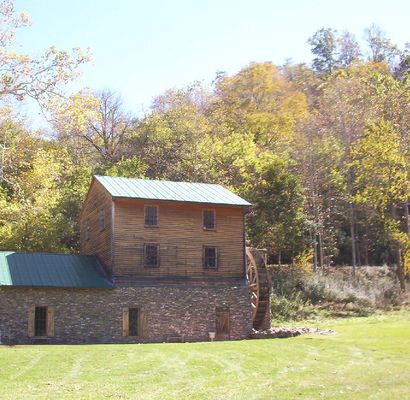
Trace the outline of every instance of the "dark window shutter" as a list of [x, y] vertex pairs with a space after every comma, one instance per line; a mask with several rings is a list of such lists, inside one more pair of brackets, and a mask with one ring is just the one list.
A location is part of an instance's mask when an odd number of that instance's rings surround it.
[[35, 306], [30, 306], [28, 312], [28, 335], [29, 337], [33, 337], [34, 336], [35, 322], [34, 324], [35, 310]]
[[144, 311], [140, 310], [139, 313], [139, 317], [138, 324], [139, 322], [138, 330], [138, 334], [141, 338], [145, 337], [146, 332], [147, 318], [146, 314]]
[[54, 328], [54, 307], [50, 306], [48, 306], [47, 309], [47, 336], [49, 336], [53, 337], [55, 333]]
[[124, 308], [123, 311], [122, 316], [123, 314], [123, 328], [122, 335], [125, 337], [129, 335], [129, 310], [128, 308]]

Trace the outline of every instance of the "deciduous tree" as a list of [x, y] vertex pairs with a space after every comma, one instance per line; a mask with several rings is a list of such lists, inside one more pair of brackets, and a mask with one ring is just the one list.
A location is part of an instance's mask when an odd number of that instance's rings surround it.
[[388, 238], [396, 256], [397, 271], [402, 290], [405, 290], [405, 260], [410, 247], [410, 239], [402, 217], [402, 206], [410, 197], [410, 182], [409, 167], [400, 149], [399, 135], [394, 131], [390, 123], [380, 120], [366, 128], [364, 136], [355, 143], [352, 149], [352, 155], [353, 159], [351, 163], [355, 170], [355, 178], [354, 182], [356, 190], [355, 201], [368, 205], [377, 211], [384, 224]]
[[323, 28], [318, 31], [311, 37], [308, 39], [308, 43], [311, 47], [311, 50], [315, 57], [312, 64], [314, 69], [317, 74], [322, 75], [326, 75], [331, 73], [338, 67], [337, 52], [337, 42], [336, 31], [330, 28]]
[[85, 90], [72, 95], [67, 99], [56, 99], [52, 104], [52, 117], [53, 125], [59, 138], [69, 143], [76, 153], [89, 153], [92, 158], [92, 152], [97, 156], [97, 160], [108, 166], [109, 166], [120, 160], [124, 153], [124, 144], [133, 127], [133, 120], [130, 115], [124, 111], [121, 99], [118, 95], [110, 91], [104, 91], [97, 93]]
[[11, 99], [21, 101], [28, 97], [36, 99], [44, 108], [51, 97], [62, 95], [61, 88], [78, 75], [78, 67], [89, 60], [89, 55], [78, 48], [74, 48], [71, 54], [66, 51], [62, 51], [52, 46], [39, 58], [34, 58], [24, 53], [15, 52], [15, 30], [30, 25], [29, 17], [25, 13], [17, 14], [12, 0], [5, 0], [0, 3], [0, 101]]

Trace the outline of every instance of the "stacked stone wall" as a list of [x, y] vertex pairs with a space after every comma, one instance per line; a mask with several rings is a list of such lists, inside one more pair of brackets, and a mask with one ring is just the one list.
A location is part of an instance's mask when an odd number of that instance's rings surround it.
[[[28, 336], [28, 309], [34, 306], [52, 306], [54, 310], [54, 336], [46, 339], [46, 343], [122, 343], [145, 342], [161, 342], [180, 337], [188, 341], [209, 341], [209, 332], [215, 331], [215, 307], [230, 307], [230, 339], [243, 339], [248, 337], [252, 328], [252, 324], [249, 289], [245, 287], [207, 287], [203, 288], [187, 287], [164, 287], [126, 287], [110, 289], [26, 288], [6, 287], [0, 288], [0, 333], [3, 344], [28, 344], [36, 341]], [[123, 337], [123, 308], [138, 307], [145, 315], [143, 336], [133, 337]]]

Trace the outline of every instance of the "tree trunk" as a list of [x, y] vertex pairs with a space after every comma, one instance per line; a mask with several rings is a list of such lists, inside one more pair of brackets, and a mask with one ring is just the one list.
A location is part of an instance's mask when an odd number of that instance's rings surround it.
[[364, 238], [364, 245], [365, 249], [364, 256], [364, 262], [366, 266], [369, 266], [369, 242], [367, 234], [366, 234]]
[[350, 214], [350, 226], [351, 242], [352, 250], [351, 248], [352, 258], [352, 273], [354, 277], [356, 273], [356, 250], [355, 231], [355, 227], [354, 229], [355, 221], [355, 216], [353, 204], [352, 202], [349, 202]]
[[4, 138], [3, 143], [4, 144], [0, 145], [2, 153], [1, 152], [0, 167], [0, 181], [4, 180], [5, 158], [5, 154], [7, 143], [7, 128], [5, 128], [4, 131]]
[[365, 213], [365, 219], [366, 217], [365, 225], [364, 244], [364, 251], [365, 249], [364, 257], [365, 257], [364, 261], [366, 266], [369, 266], [369, 232], [367, 213]]
[[317, 270], [318, 265], [317, 248], [317, 244], [316, 235], [317, 234], [313, 235], [313, 244], [314, 262], [313, 266], [315, 273]]
[[403, 260], [402, 256], [402, 252], [399, 244], [396, 244], [395, 247], [396, 258], [397, 268], [396, 272], [399, 280], [400, 286], [400, 288], [403, 292], [406, 291], [405, 274]]
[[357, 228], [357, 224], [355, 224], [355, 245], [357, 253], [356, 257], [357, 267], [360, 267], [361, 265], [361, 253], [359, 237], [357, 233], [358, 232]]
[[405, 215], [407, 226], [407, 233], [410, 240], [410, 211], [409, 213], [410, 202], [408, 201], [404, 203]]
[[[396, 271], [399, 281], [401, 290], [404, 291], [406, 290], [404, 264], [402, 254], [402, 248], [401, 243], [394, 239], [392, 241], [395, 254], [396, 262]], [[397, 209], [395, 205], [393, 205], [392, 208], [392, 215], [394, 220], [397, 220]]]
[[281, 252], [279, 252], [278, 255], [278, 265], [281, 266]]
[[322, 235], [320, 231], [318, 236], [319, 248], [319, 263], [320, 269], [323, 269], [324, 265], [324, 259], [323, 244]]

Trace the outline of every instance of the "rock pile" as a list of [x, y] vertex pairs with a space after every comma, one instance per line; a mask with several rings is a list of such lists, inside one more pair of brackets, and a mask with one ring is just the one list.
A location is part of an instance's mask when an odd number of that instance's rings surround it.
[[278, 327], [274, 327], [266, 330], [253, 330], [249, 338], [259, 339], [276, 338], [285, 338], [299, 336], [303, 334], [316, 334], [327, 335], [334, 334], [335, 331], [327, 329], [312, 328], [306, 327], [296, 328]]

